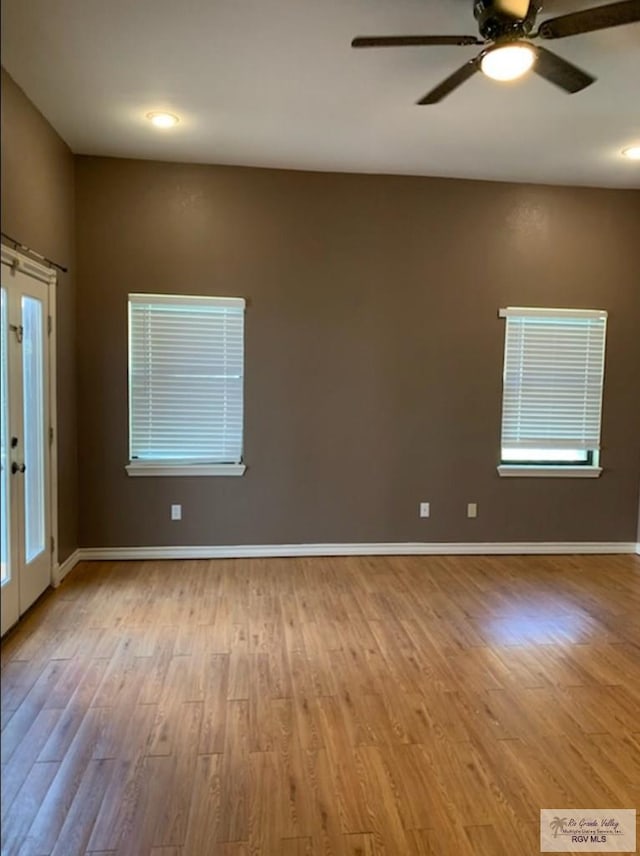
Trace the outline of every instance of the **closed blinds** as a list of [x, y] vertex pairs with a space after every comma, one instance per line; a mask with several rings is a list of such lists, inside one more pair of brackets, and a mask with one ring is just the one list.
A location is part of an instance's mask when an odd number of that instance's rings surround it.
[[233, 298], [193, 297], [135, 294], [129, 296], [129, 366], [130, 454], [132, 460], [195, 463], [239, 463], [242, 457], [243, 414], [244, 300]]
[[509, 308], [500, 313], [506, 320], [502, 424], [502, 448], [596, 450], [600, 445], [601, 407], [602, 401], [607, 313], [603, 311]]

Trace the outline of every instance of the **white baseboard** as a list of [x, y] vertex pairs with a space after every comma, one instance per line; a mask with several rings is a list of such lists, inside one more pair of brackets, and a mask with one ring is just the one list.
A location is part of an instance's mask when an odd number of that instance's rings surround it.
[[618, 554], [631, 554], [638, 551], [638, 546], [633, 542], [473, 542], [407, 542], [403, 543], [347, 543], [325, 544], [293, 544], [214, 546], [170, 546], [82, 548], [75, 552], [79, 554], [75, 562], [83, 560], [126, 560], [248, 558], [371, 555], [503, 555]]
[[66, 560], [54, 567], [52, 575], [52, 585], [57, 588], [58, 586], [66, 576], [82, 559], [82, 549], [76, 549]]

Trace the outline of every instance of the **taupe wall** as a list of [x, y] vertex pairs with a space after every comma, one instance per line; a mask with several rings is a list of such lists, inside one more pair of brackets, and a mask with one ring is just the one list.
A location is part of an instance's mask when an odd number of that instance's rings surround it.
[[[87, 546], [401, 541], [636, 540], [640, 460], [640, 193], [396, 177], [289, 172], [82, 157], [77, 159], [78, 329], [81, 507], [80, 543]], [[127, 462], [127, 377], [126, 296], [135, 291], [238, 295], [247, 298], [245, 451], [248, 470], [243, 478], [128, 478], [123, 467]], [[603, 308], [610, 312], [603, 432], [605, 473], [599, 480], [501, 479], [497, 476], [503, 334], [498, 308], [507, 304]], [[169, 522], [169, 505], [183, 503], [183, 522]], [[418, 520], [418, 501], [432, 502], [431, 520]], [[479, 502], [479, 518], [466, 520], [466, 501]]]
[[59, 479], [58, 502], [59, 528], [59, 560], [64, 560], [78, 545], [78, 531], [75, 339], [74, 236], [74, 160], [70, 150], [6, 72], [2, 69], [1, 88], [2, 110], [2, 170], [1, 180], [2, 202], [2, 230], [26, 245], [69, 268], [69, 274], [58, 273], [57, 296], [57, 326], [58, 454]]
[[[640, 303], [640, 193], [377, 176], [357, 176], [179, 165], [77, 157], [77, 214], [74, 227], [74, 160], [67, 146], [2, 69], [2, 230], [72, 269], [58, 283], [59, 551], [61, 561], [77, 546], [429, 540], [633, 540], [637, 538], [640, 467]], [[245, 453], [249, 469], [242, 479], [127, 479], [126, 294], [139, 290], [240, 295], [248, 299]], [[499, 480], [495, 471], [498, 447], [503, 326], [496, 309], [509, 304], [598, 307], [610, 312], [603, 434], [605, 475], [599, 480]], [[81, 444], [81, 527], [78, 539], [74, 237], [78, 235], [78, 338]], [[169, 503], [183, 503], [184, 521], [169, 523]], [[416, 518], [420, 499], [433, 503], [429, 522]], [[466, 501], [479, 502], [478, 520], [464, 517]]]

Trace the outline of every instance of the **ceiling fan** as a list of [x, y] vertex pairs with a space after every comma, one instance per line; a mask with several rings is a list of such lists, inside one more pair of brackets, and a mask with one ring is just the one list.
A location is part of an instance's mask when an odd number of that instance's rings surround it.
[[535, 73], [569, 93], [575, 93], [592, 84], [596, 78], [546, 48], [530, 43], [537, 38], [548, 40], [562, 38], [640, 21], [640, 0], [624, 0], [545, 20], [532, 32], [538, 15], [542, 8], [542, 0], [473, 0], [473, 14], [477, 21], [481, 38], [474, 36], [434, 36], [420, 35], [398, 36], [359, 36], [351, 42], [353, 48], [459, 45], [482, 45], [483, 49], [416, 103], [420, 105], [436, 104], [479, 71], [497, 80], [514, 80], [531, 68]]

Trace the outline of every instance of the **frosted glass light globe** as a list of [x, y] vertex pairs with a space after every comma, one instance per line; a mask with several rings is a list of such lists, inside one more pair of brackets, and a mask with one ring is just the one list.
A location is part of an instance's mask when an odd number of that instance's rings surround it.
[[501, 81], [513, 80], [525, 74], [533, 65], [535, 58], [533, 49], [525, 44], [511, 44], [490, 49], [481, 60], [481, 69], [484, 74], [493, 79]]

